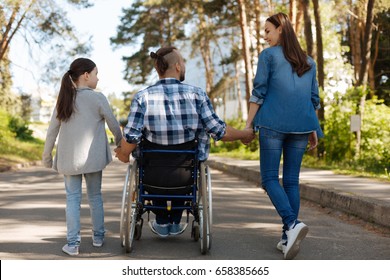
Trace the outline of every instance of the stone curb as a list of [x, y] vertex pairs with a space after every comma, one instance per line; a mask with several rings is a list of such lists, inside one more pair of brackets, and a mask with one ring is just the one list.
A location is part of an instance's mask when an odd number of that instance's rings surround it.
[[0, 168], [0, 172], [4, 172], [8, 171], [21, 169], [24, 168], [31, 166], [40, 166], [42, 165], [42, 161], [31, 161], [33, 162], [29, 162], [21, 163], [13, 164], [13, 165]]
[[[302, 198], [319, 204], [324, 207], [335, 209], [350, 214], [354, 215], [366, 221], [378, 224], [390, 228], [390, 206], [384, 202], [376, 199], [359, 196], [355, 194], [346, 193], [332, 188], [327, 189], [323, 186], [319, 185], [311, 184], [307, 182], [301, 183], [301, 196]], [[236, 165], [218, 161], [213, 159], [208, 159], [207, 164], [212, 168], [235, 175], [246, 180], [253, 182], [260, 186], [260, 171], [257, 171]]]

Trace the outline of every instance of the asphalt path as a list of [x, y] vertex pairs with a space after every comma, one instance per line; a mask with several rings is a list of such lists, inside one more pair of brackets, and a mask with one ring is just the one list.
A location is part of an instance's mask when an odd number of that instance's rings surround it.
[[[275, 248], [280, 236], [281, 228], [280, 219], [265, 193], [254, 184], [216, 170], [212, 170], [213, 210], [212, 247], [210, 252], [205, 255], [200, 254], [200, 244], [191, 240], [189, 227], [183, 235], [162, 239], [153, 234], [147, 225], [147, 214], [144, 215], [145, 222], [140, 240], [136, 241], [134, 251], [127, 255], [119, 242], [119, 224], [122, 196], [122, 188], [127, 166], [115, 160], [103, 172], [103, 193], [105, 210], [106, 242], [102, 248], [93, 248], [91, 240], [91, 228], [88, 204], [84, 187], [81, 215], [82, 237], [80, 253], [77, 257], [70, 257], [60, 250], [66, 242], [65, 211], [65, 194], [62, 176], [49, 169], [38, 166], [0, 173], [0, 260], [58, 260], [75, 259], [98, 260], [271, 260], [283, 260], [283, 255]], [[301, 250], [295, 259], [300, 260], [390, 260], [390, 235], [367, 227], [368, 225], [341, 218], [342, 214], [333, 213], [309, 203], [303, 202], [300, 217], [309, 227], [308, 237], [302, 242]], [[154, 218], [152, 213], [149, 218]]]

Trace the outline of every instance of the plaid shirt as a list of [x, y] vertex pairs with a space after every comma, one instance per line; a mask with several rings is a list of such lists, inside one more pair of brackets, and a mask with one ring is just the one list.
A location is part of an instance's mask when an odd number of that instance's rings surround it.
[[210, 147], [210, 135], [217, 141], [221, 139], [224, 135], [226, 130], [226, 125], [215, 113], [207, 94], [200, 88], [184, 84], [174, 78], [160, 79], [156, 84], [138, 92], [132, 101], [128, 118], [128, 123], [123, 132], [128, 143], [138, 144], [143, 136], [151, 142], [163, 145], [170, 145], [181, 144], [193, 140], [197, 135], [199, 142], [198, 147], [200, 160], [206, 160], [208, 156]]

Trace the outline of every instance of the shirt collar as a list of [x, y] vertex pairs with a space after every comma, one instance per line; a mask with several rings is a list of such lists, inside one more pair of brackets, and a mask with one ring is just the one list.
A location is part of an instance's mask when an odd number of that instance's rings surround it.
[[164, 79], [160, 79], [156, 84], [180, 84], [181, 82], [175, 78], [162, 78]]

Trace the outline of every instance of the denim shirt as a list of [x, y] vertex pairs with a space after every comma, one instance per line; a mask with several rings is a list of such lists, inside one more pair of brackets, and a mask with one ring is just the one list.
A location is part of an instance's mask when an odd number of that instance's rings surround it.
[[257, 130], [261, 127], [284, 133], [301, 134], [316, 131], [319, 138], [323, 136], [315, 110], [320, 109], [320, 102], [318, 90], [318, 85], [316, 77], [316, 65], [313, 59], [308, 56], [308, 61], [312, 68], [299, 77], [285, 57], [281, 46], [274, 46], [266, 49], [261, 52], [258, 63], [257, 72], [254, 81], [254, 87], [249, 102], [259, 104], [260, 107], [254, 119], [254, 128]]

